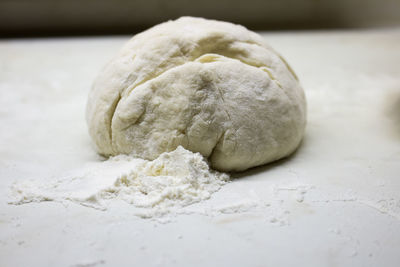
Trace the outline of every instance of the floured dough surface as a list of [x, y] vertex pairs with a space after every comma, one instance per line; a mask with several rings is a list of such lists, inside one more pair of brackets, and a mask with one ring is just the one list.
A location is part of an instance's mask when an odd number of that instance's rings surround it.
[[100, 154], [113, 155], [124, 153], [151, 160], [157, 158], [161, 153], [174, 150], [180, 145], [189, 150], [200, 153], [208, 159], [213, 168], [224, 171], [238, 171], [270, 162], [289, 155], [296, 149], [302, 138], [306, 121], [306, 107], [304, 93], [294, 73], [282, 58], [267, 45], [260, 36], [241, 26], [230, 23], [189, 17], [183, 17], [175, 21], [170, 21], [156, 26], [133, 37], [105, 67], [96, 79], [89, 96], [86, 115], [90, 133]]

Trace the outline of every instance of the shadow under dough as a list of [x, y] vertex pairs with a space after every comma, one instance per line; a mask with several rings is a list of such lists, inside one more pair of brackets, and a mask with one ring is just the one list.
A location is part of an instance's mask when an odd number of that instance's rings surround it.
[[392, 130], [399, 139], [400, 137], [400, 90], [397, 90], [394, 94], [392, 91], [392, 93], [388, 95], [385, 108], [385, 113], [386, 115], [390, 120], [392, 124]]

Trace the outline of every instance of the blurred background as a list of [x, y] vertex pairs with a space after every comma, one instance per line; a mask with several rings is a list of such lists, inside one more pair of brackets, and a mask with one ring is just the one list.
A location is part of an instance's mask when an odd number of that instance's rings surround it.
[[160, 22], [177, 18], [184, 15], [197, 16], [228, 21], [245, 25], [252, 30], [278, 30], [311, 29], [392, 27], [400, 25], [400, 0], [256, 0], [201, 0], [195, 1], [185, 0], [46, 0], [0, 0], [0, 37], [62, 36], [75, 35], [126, 34], [140, 31]]

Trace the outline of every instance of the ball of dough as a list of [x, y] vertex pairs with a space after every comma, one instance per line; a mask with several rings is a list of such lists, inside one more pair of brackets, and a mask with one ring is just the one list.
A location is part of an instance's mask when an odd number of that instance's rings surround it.
[[303, 90], [299, 84], [295, 74], [284, 60], [266, 44], [261, 36], [241, 26], [225, 22], [189, 17], [183, 17], [176, 20], [160, 24], [133, 37], [105, 67], [95, 80], [88, 99], [86, 116], [90, 134], [95, 143], [99, 153], [105, 155], [128, 154], [147, 159], [154, 159], [164, 152], [173, 150], [180, 145], [189, 150], [200, 153], [207, 158], [214, 169], [225, 171], [240, 171], [276, 160], [289, 155], [297, 148], [303, 136], [306, 120], [306, 104]]

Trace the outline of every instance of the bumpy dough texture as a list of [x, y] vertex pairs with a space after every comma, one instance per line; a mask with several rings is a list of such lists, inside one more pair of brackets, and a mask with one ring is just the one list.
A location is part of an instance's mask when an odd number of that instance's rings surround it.
[[285, 61], [264, 42], [261, 36], [239, 25], [200, 18], [183, 17], [177, 20], [160, 24], [133, 37], [105, 67], [95, 81], [88, 99], [86, 116], [90, 134], [96, 145], [99, 153], [106, 155], [125, 153], [152, 160], [164, 152], [173, 150], [180, 145], [194, 152], [199, 152], [208, 159], [213, 168], [224, 171], [239, 171], [273, 161], [288, 155], [296, 149], [302, 138], [306, 121], [306, 106], [304, 93], [295, 75]]

